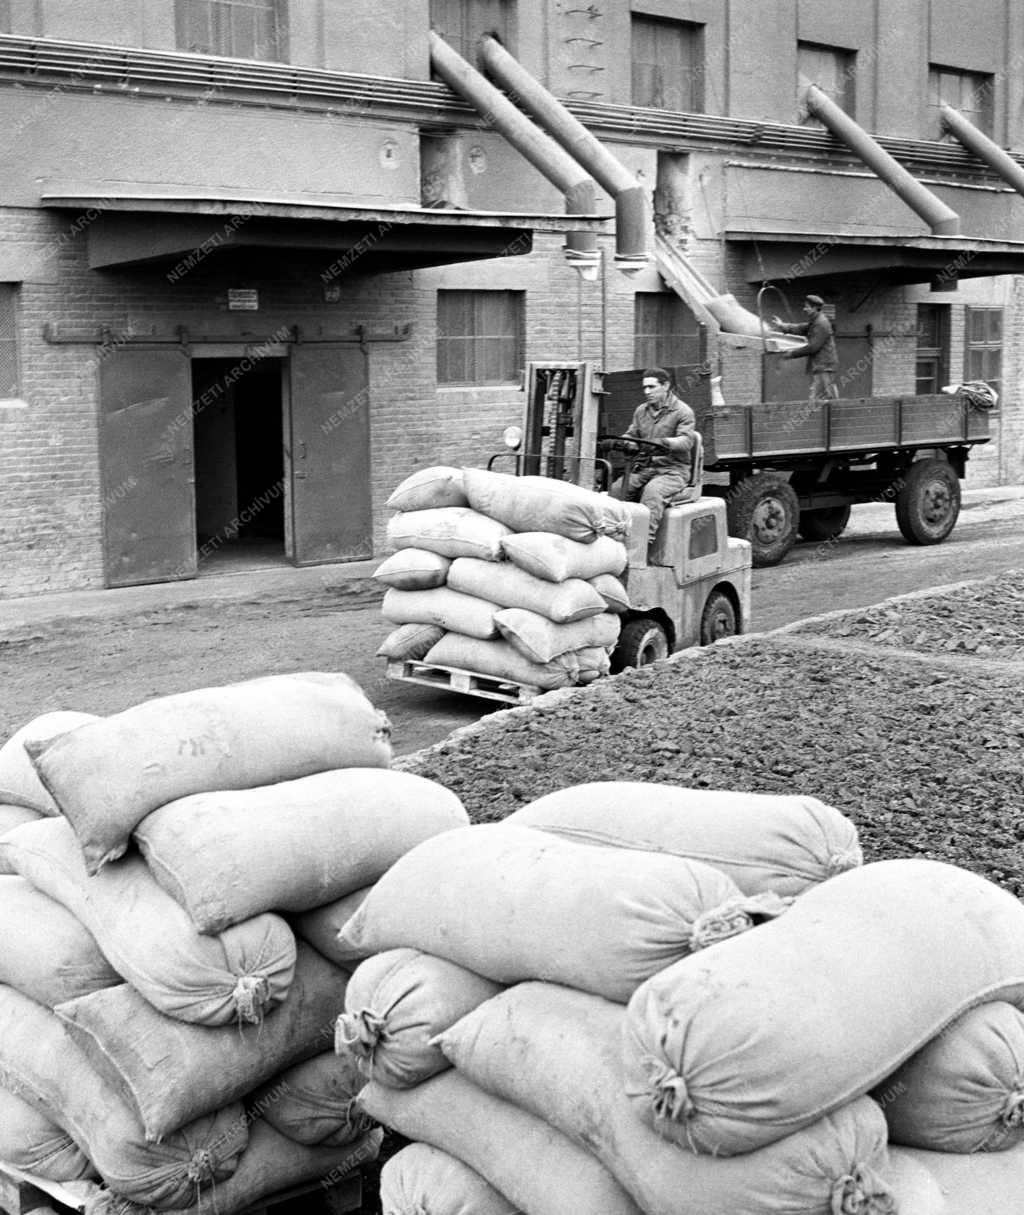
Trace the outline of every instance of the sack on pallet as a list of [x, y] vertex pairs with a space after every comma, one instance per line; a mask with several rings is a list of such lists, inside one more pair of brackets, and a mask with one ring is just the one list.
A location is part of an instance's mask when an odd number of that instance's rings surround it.
[[[220, 1186], [232, 1175], [248, 1142], [248, 1122], [242, 1104], [231, 1104], [168, 1132], [157, 1146], [147, 1142], [137, 1116], [120, 1092], [96, 1070], [54, 1014], [12, 988], [0, 987], [0, 1075], [2, 1083], [68, 1132], [92, 1162], [97, 1173], [115, 1193], [148, 1207], [186, 1206], [198, 1202], [201, 1187]], [[204, 1031], [235, 1034], [236, 1030]]]
[[464, 490], [462, 469], [449, 466], [432, 466], [412, 473], [401, 482], [386, 500], [386, 507], [396, 511], [414, 511], [442, 507], [463, 507], [468, 505]]
[[449, 558], [468, 556], [494, 561], [501, 560], [501, 543], [512, 531], [502, 523], [467, 507], [452, 506], [404, 511], [387, 520], [386, 536], [389, 547], [397, 550], [412, 547], [428, 550]]
[[917, 858], [876, 862], [842, 873], [798, 896], [785, 915], [749, 934], [670, 966], [641, 986], [630, 1002], [624, 1051], [626, 1085], [642, 1118], [658, 1122], [659, 1132], [701, 1151], [723, 1156], [750, 1151], [788, 1135], [876, 1086], [965, 1009], [985, 1001], [1002, 998], [1024, 1009], [1024, 904], [989, 881], [956, 866]]
[[500, 991], [500, 986], [450, 961], [405, 947], [381, 952], [362, 962], [351, 976], [345, 994], [345, 1011], [336, 1019], [335, 1048], [340, 1057], [353, 1059], [367, 1079], [375, 1079], [392, 1087], [409, 1088], [450, 1066], [432, 1038], [477, 1006]]
[[323, 957], [344, 969], [351, 969], [366, 956], [363, 952], [350, 950], [339, 939], [340, 930], [358, 909], [369, 893], [371, 886], [365, 886], [329, 903], [305, 912], [292, 914], [289, 918], [295, 936], [313, 946]]
[[0, 1086], [0, 1161], [50, 1181], [63, 1182], [95, 1178], [97, 1174], [89, 1159], [66, 1131], [27, 1101]]
[[177, 798], [210, 790], [244, 789], [344, 767], [388, 767], [391, 757], [387, 716], [375, 709], [356, 683], [344, 674], [308, 672], [273, 676], [152, 699], [113, 716], [80, 727], [45, 744], [26, 744], [36, 769], [80, 839], [90, 875], [125, 851], [131, 831], [148, 812]]
[[411, 1143], [390, 1157], [382, 1167], [380, 1175], [380, 1194], [382, 1210], [389, 1215], [521, 1215], [517, 1207], [496, 1190], [478, 1173], [452, 1155], [425, 1143]]
[[49, 819], [20, 827], [0, 841], [0, 856], [10, 857], [21, 876], [62, 905], [87, 928], [114, 969], [157, 1009], [181, 1020], [208, 1025], [256, 1023], [286, 997], [295, 967], [295, 939], [287, 923], [277, 915], [261, 914], [213, 936], [200, 936], [184, 908], [160, 887], [142, 857], [132, 852], [91, 878], [86, 872], [82, 853], [70, 824], [64, 819]]
[[[357, 1142], [336, 1147], [308, 1146], [293, 1142], [262, 1121], [253, 1126], [248, 1148], [244, 1151], [234, 1176], [218, 1185], [214, 1195], [207, 1201], [204, 1195], [193, 1205], [183, 1204], [162, 1208], [164, 1215], [206, 1215], [207, 1211], [222, 1215], [235, 1215], [264, 1208], [279, 1195], [315, 1186], [317, 1193], [336, 1193], [344, 1202], [340, 1210], [355, 1211], [362, 1188], [357, 1171], [378, 1157], [383, 1136], [380, 1130], [371, 1131]], [[145, 1208], [103, 1192], [88, 1204], [85, 1215], [151, 1215]]]
[[452, 589], [492, 601], [502, 607], [529, 609], [557, 623], [567, 623], [584, 619], [605, 611], [604, 599], [589, 583], [581, 579], [569, 579], [557, 584], [528, 573], [510, 562], [491, 563], [472, 558], [459, 558], [453, 562], [448, 575], [448, 584]]
[[630, 521], [619, 500], [569, 483], [542, 476], [517, 476], [480, 469], [466, 468], [463, 475], [466, 496], [473, 509], [508, 526], [514, 532], [548, 532], [588, 544], [600, 535], [622, 540], [629, 534]]
[[953, 1021], [875, 1088], [872, 1094], [884, 1111], [892, 1143], [936, 1151], [967, 1153], [1008, 1151], [1024, 1141], [1024, 1012], [1004, 1001], [997, 1000], [978, 1005]]
[[185, 908], [200, 933], [215, 933], [270, 909], [299, 912], [318, 907], [375, 882], [394, 861], [426, 838], [468, 824], [468, 815], [457, 796], [439, 783], [409, 773], [375, 768], [348, 768], [251, 790], [198, 795], [170, 803], [149, 815], [136, 829], [136, 839], [157, 882]]
[[[23, 806], [0, 804], [0, 839], [9, 831], [26, 823], [37, 821], [44, 816], [39, 812]], [[17, 871], [11, 867], [7, 858], [0, 854], [0, 876], [13, 874]]]
[[196, 1026], [161, 1015], [126, 983], [59, 1005], [55, 1012], [97, 1071], [129, 1098], [142, 1123], [147, 1140], [156, 1142], [197, 1118], [236, 1101], [280, 1071], [329, 1048], [334, 1015], [343, 1004], [347, 975], [307, 946], [299, 945], [294, 982], [288, 997], [259, 1027]]
[[365, 1081], [354, 1059], [337, 1056], [332, 1048], [281, 1072], [249, 1095], [245, 1102], [250, 1120], [263, 1119], [291, 1141], [308, 1145], [339, 1146], [353, 1142], [372, 1129], [372, 1124], [355, 1102], [358, 1093]]
[[390, 589], [385, 593], [382, 604], [382, 613], [384, 618], [395, 623], [416, 623], [434, 625], [446, 630], [484, 639], [496, 637], [498, 632], [494, 617], [500, 606], [494, 602], [463, 593], [447, 587], [439, 587], [431, 590], [409, 591]]
[[0, 878], [0, 981], [50, 1008], [60, 1003], [121, 982], [121, 978], [104, 956], [92, 935], [76, 917], [58, 902], [35, 888], [25, 879], [16, 875], [5, 875]]
[[597, 647], [612, 648], [617, 642], [621, 625], [617, 615], [603, 611], [586, 619], [567, 624], [556, 624], [535, 612], [519, 608], [510, 608], [497, 611], [494, 616], [495, 623], [502, 636], [528, 660], [541, 664], [549, 662], [563, 654], [584, 648]]
[[450, 831], [411, 850], [381, 878], [341, 934], [346, 944], [373, 952], [406, 946], [448, 959], [497, 983], [508, 984], [530, 979], [549, 979], [625, 1002], [640, 983], [692, 950], [751, 927], [759, 916], [780, 909], [773, 898], [745, 901], [731, 879], [700, 862], [622, 849], [595, 849], [561, 840], [542, 832], [496, 824], [477, 825]]
[[610, 671], [610, 661], [606, 650], [601, 647], [591, 647], [560, 655], [549, 663], [541, 664], [530, 661], [504, 639], [491, 641], [463, 636], [457, 633], [446, 633], [427, 653], [424, 660], [428, 664], [453, 668], [545, 690], [552, 690], [589, 682]]
[[375, 657], [382, 657], [390, 661], [417, 661], [423, 659], [432, 646], [436, 644], [445, 634], [445, 629], [436, 625], [416, 623], [407, 623], [400, 626], [389, 633], [375, 653]]
[[507, 1198], [516, 1210], [535, 1215], [641, 1215], [638, 1208], [595, 1157], [528, 1112], [479, 1089], [455, 1070], [450, 1069], [410, 1089], [398, 1091], [372, 1080], [361, 1092], [359, 1102], [369, 1115], [409, 1139], [426, 1143], [461, 1160]]
[[832, 807], [812, 797], [686, 788], [657, 782], [599, 781], [569, 787], [546, 795], [514, 811], [503, 821], [522, 827], [537, 828], [579, 843], [664, 852], [701, 861], [727, 873], [746, 895], [771, 890], [782, 896], [795, 896], [810, 886], [863, 862], [856, 825]]
[[100, 720], [96, 715], [74, 711], [55, 711], [38, 716], [16, 731], [0, 748], [0, 803], [24, 806], [46, 815], [58, 815], [60, 811], [52, 796], [41, 781], [25, 748], [25, 742], [41, 744], [82, 725]]
[[631, 605], [627, 590], [621, 581], [614, 574], [598, 574], [587, 581], [599, 593], [607, 611], [622, 614], [630, 610]]
[[535, 531], [506, 536], [501, 543], [501, 551], [504, 557], [523, 570], [548, 581], [561, 582], [574, 577], [586, 579], [605, 573], [619, 575], [627, 566], [627, 549], [623, 543], [608, 536], [600, 536], [593, 543], [587, 544], [547, 532]]
[[405, 590], [431, 589], [445, 584], [451, 559], [424, 549], [404, 548], [388, 557], [374, 572], [372, 576], [389, 587]]
[[[599, 998], [548, 983], [525, 983], [512, 988], [480, 1006], [440, 1036], [439, 1045], [460, 1074], [483, 1089], [532, 1113], [578, 1144], [592, 1150], [647, 1215], [703, 1215], [707, 1212], [754, 1215], [769, 1211], [797, 1211], [811, 1215], [832, 1215], [836, 1212], [892, 1212], [882, 1178], [886, 1164], [886, 1126], [878, 1106], [865, 1096], [776, 1144], [734, 1159], [714, 1160], [696, 1155], [659, 1135], [637, 1117], [621, 1083], [621, 1043], [626, 1010]], [[878, 1201], [852, 1202], [859, 1189]]]

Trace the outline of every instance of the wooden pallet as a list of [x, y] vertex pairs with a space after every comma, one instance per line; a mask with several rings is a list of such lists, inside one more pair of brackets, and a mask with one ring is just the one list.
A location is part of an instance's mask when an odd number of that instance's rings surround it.
[[389, 678], [518, 705], [527, 703], [546, 690], [539, 687], [459, 669], [406, 660], [392, 660], [387, 665], [386, 674]]

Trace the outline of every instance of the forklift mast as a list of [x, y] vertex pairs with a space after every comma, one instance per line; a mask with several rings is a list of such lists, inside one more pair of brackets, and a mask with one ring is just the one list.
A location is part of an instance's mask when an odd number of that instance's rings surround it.
[[604, 472], [604, 462], [598, 460], [596, 451], [603, 375], [592, 361], [573, 362], [532, 362], [527, 364], [525, 376], [525, 409], [520, 473], [527, 475], [542, 475], [593, 488]]

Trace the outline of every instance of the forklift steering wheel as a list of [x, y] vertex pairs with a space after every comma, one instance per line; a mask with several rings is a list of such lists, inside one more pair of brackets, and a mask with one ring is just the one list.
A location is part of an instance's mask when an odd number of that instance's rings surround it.
[[608, 450], [629, 451], [631, 445], [656, 451], [665, 451], [665, 446], [661, 442], [647, 440], [640, 438], [626, 438], [620, 435], [597, 435], [597, 442], [602, 445]]

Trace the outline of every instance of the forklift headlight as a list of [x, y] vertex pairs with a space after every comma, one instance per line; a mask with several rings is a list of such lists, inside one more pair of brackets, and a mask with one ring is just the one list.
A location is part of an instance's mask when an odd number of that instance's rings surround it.
[[504, 445], [511, 450], [519, 448], [523, 439], [523, 433], [521, 428], [517, 426], [510, 426], [504, 430], [502, 437]]

